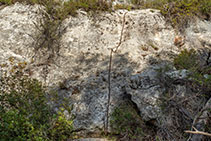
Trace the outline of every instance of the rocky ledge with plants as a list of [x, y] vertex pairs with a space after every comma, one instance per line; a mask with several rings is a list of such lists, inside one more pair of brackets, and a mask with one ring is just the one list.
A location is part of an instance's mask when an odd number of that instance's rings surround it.
[[109, 1], [98, 0], [0, 0], [0, 125], [0, 134], [1, 140], [87, 140], [83, 138], [107, 138], [107, 140], [138, 141], [144, 140], [169, 141], [177, 140], [198, 141], [209, 140], [211, 131], [211, 119], [211, 41], [210, 0], [133, 0], [129, 1], [113, 0]]

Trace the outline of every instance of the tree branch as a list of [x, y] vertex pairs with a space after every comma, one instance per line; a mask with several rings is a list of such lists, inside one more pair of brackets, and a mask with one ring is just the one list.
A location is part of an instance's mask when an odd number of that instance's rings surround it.
[[122, 26], [122, 30], [121, 30], [119, 42], [117, 46], [113, 48], [111, 48], [110, 53], [109, 65], [108, 76], [108, 96], [106, 116], [105, 127], [104, 126], [105, 130], [104, 128], [106, 134], [108, 133], [108, 129], [109, 117], [110, 101], [111, 93], [111, 79], [112, 63], [112, 57], [114, 52], [115, 54], [122, 43], [123, 32], [124, 30], [125, 21], [125, 17], [127, 13], [126, 11], [123, 16]]
[[197, 130], [194, 126], [193, 128], [195, 131], [186, 130], [185, 133], [196, 134], [205, 135], [206, 136], [210, 136], [211, 138], [211, 134], [206, 132], [204, 132]]

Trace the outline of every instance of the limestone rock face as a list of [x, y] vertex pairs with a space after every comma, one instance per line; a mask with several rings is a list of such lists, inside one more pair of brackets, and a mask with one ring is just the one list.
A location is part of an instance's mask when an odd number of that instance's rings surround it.
[[130, 89], [128, 89], [128, 94], [129, 92], [132, 97], [131, 99], [135, 102], [139, 110], [142, 117], [145, 121], [150, 121], [148, 120], [159, 118], [161, 115], [161, 110], [158, 105], [158, 98], [164, 93], [165, 89], [166, 88], [161, 86], [158, 77], [158, 72], [155, 70], [157, 69], [148, 69], [139, 74], [137, 74], [131, 77], [129, 85], [130, 85]]
[[211, 28], [210, 21], [204, 21], [196, 20], [195, 23], [192, 23], [189, 28], [186, 29], [186, 34], [188, 43], [191, 43], [189, 44], [188, 44], [190, 47], [191, 45], [199, 48], [202, 47], [210, 47], [211, 45]]
[[[143, 69], [150, 64], [158, 63], [154, 56], [165, 50], [172, 48], [174, 36], [174, 32], [172, 28], [165, 25], [165, 21], [158, 11], [144, 10], [139, 10], [135, 11], [117, 11], [114, 13], [107, 13], [94, 17], [89, 18], [84, 12], [81, 12], [77, 18], [71, 17], [65, 20], [64, 25], [67, 31], [63, 34], [62, 41], [63, 46], [61, 52], [65, 56], [60, 60], [62, 68], [54, 69], [55, 73], [54, 77], [59, 77], [58, 72], [63, 70], [61, 77], [66, 77], [69, 83], [67, 87], [74, 87], [69, 90], [70, 96], [75, 99], [74, 110], [76, 117], [75, 127], [85, 127], [95, 129], [97, 127], [102, 129], [105, 118], [108, 89], [108, 66], [109, 62], [110, 48], [115, 48], [119, 42], [122, 28], [122, 22], [125, 16], [124, 28], [122, 36], [122, 42], [117, 52], [113, 57], [111, 88], [111, 108], [121, 102], [128, 93], [126, 88], [131, 84], [128, 80], [132, 79], [132, 75]], [[152, 99], [148, 95], [150, 91], [154, 91], [157, 87], [148, 91], [148, 85], [143, 92], [145, 95], [146, 99]], [[142, 113], [144, 114], [149, 114], [150, 109], [140, 107], [141, 110], [147, 110]], [[74, 95], [73, 92], [74, 88], [79, 89], [79, 93]], [[158, 115], [146, 115], [146, 119], [151, 118]], [[75, 76], [77, 76], [77, 80], [70, 80]], [[141, 77], [137, 79], [141, 79], [137, 81], [142, 81]], [[139, 92], [136, 97], [141, 95]], [[144, 79], [142, 83], [146, 83]]]
[[15, 62], [25, 61], [28, 62], [27, 68], [31, 77], [36, 78], [41, 81], [51, 89], [56, 89], [60, 97], [58, 104], [53, 104], [56, 110], [67, 99], [69, 106], [73, 105], [73, 113], [75, 116], [74, 124], [76, 128], [91, 131], [103, 128], [105, 120], [108, 91], [108, 68], [111, 48], [115, 48], [120, 43], [117, 52], [113, 54], [111, 81], [111, 110], [131, 94], [131, 99], [137, 106], [143, 119], [147, 121], [159, 118], [162, 114], [159, 106], [157, 102], [159, 97], [165, 92], [165, 86], [157, 77], [159, 68], [171, 61], [174, 56], [178, 54], [180, 50], [197, 46], [210, 46], [211, 23], [207, 22], [201, 21], [194, 26], [187, 29], [186, 41], [183, 47], [178, 47], [174, 45], [174, 41], [176, 34], [174, 30], [165, 20], [158, 10], [149, 9], [132, 11], [120, 10], [110, 13], [102, 13], [99, 15], [90, 16], [85, 11], [78, 11], [78, 17], [70, 17], [64, 20], [61, 26], [62, 33], [60, 37], [60, 50], [52, 62], [45, 64], [42, 63], [48, 55], [47, 53], [34, 61], [31, 60], [35, 53], [33, 46], [39, 31], [35, 25], [39, 20], [40, 15], [37, 6], [28, 6], [17, 3], [14, 5], [6, 7], [0, 10], [0, 63], [7, 63], [8, 58], [14, 57]]
[[30, 46], [32, 46], [33, 40], [33, 35], [35, 35], [37, 31], [36, 30], [33, 23], [38, 15], [37, 14], [38, 10], [38, 6], [31, 6], [19, 4], [17, 2], [17, 4], [10, 6], [4, 7], [4, 8], [0, 10], [0, 55], [1, 53], [0, 59], [1, 57], [0, 62], [7, 60], [8, 58], [13, 56], [14, 57], [19, 60], [28, 60], [32, 54], [33, 50]]

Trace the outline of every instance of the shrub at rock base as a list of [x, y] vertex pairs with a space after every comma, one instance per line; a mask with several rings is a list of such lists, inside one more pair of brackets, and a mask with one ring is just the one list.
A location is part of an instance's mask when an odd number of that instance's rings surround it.
[[0, 81], [1, 88], [0, 89], [0, 134], [1, 140], [9, 141], [10, 140], [63, 140], [71, 137], [73, 128], [72, 124], [72, 120], [67, 120], [64, 115], [62, 110], [58, 113], [54, 115], [48, 104], [48, 99], [46, 98], [46, 94], [42, 85], [38, 80], [32, 79], [25, 75], [23, 73], [20, 69], [14, 69], [14, 68], [18, 68], [13, 66], [13, 68], [9, 75], [3, 72]]

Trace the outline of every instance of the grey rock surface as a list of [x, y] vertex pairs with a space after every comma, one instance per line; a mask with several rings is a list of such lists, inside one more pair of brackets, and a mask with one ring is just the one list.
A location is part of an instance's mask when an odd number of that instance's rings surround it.
[[191, 23], [189, 27], [186, 30], [186, 39], [188, 42], [187, 41], [187, 46], [194, 46], [195, 48], [199, 48], [203, 47], [210, 48], [211, 44], [211, 28], [210, 21], [202, 21], [197, 19], [194, 23]]
[[130, 88], [129, 90], [128, 88], [128, 93], [132, 96], [131, 100], [135, 102], [139, 110], [142, 117], [145, 121], [150, 121], [148, 120], [159, 118], [161, 115], [161, 110], [158, 105], [158, 98], [164, 93], [165, 89], [161, 84], [160, 86], [160, 82], [157, 75], [158, 75], [158, 72], [156, 71], [157, 70], [152, 68], [150, 69], [144, 70], [142, 73], [138, 74], [135, 75], [130, 78], [130, 84], [129, 82]]
[[[159, 105], [157, 104], [159, 97], [164, 93], [165, 88], [157, 77], [157, 70], [164, 64], [168, 64], [183, 48], [193, 48], [197, 46], [210, 46], [211, 22], [201, 21], [187, 29], [184, 46], [179, 48], [174, 45], [175, 36], [177, 35], [173, 28], [166, 23], [164, 18], [159, 11], [150, 9], [129, 11], [124, 10], [120, 10], [110, 13], [101, 13], [101, 15], [90, 16], [86, 12], [78, 10], [78, 17], [69, 17], [62, 23], [63, 33], [61, 38], [59, 55], [49, 65], [41, 65], [47, 54], [34, 61], [31, 61], [34, 54], [34, 50], [33, 45], [39, 32], [33, 24], [39, 22], [40, 15], [37, 6], [28, 6], [17, 3], [0, 10], [0, 64], [9, 63], [8, 60], [11, 56], [15, 59], [15, 63], [22, 61], [28, 62], [27, 67], [30, 76], [41, 81], [50, 88], [57, 89], [61, 98], [58, 104], [53, 105], [57, 111], [64, 99], [68, 99], [69, 105], [74, 107], [72, 112], [75, 116], [74, 124], [76, 128], [92, 131], [103, 128], [105, 119], [107, 102], [108, 88], [108, 70], [110, 49], [116, 47], [119, 41], [123, 24], [123, 18], [125, 14], [124, 30], [123, 30], [121, 46], [113, 56], [111, 84], [111, 110], [121, 102], [129, 94], [132, 100], [137, 106], [143, 119], [147, 121], [158, 118], [162, 115]], [[169, 74], [174, 74], [174, 72], [169, 72]]]
[[34, 20], [36, 19], [38, 7], [36, 6], [31, 6], [19, 4], [17, 2], [17, 4], [5, 7], [4, 8], [0, 10], [0, 49], [1, 58], [0, 60], [6, 60], [10, 57], [13, 56], [19, 60], [26, 60], [30, 58], [33, 51], [33, 50], [30, 46], [32, 45], [33, 41], [33, 35], [37, 33], [36, 29], [33, 24]]

